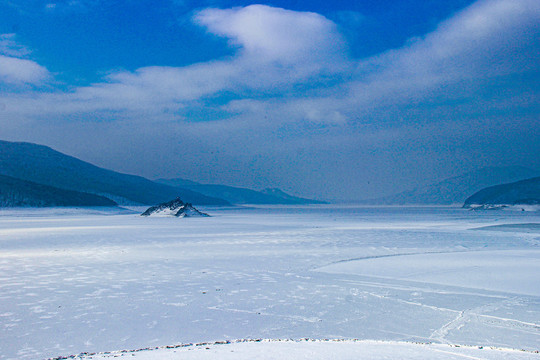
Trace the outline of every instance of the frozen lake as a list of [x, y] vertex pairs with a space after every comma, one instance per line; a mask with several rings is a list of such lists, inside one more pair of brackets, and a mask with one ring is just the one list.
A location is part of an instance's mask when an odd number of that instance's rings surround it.
[[54, 209], [50, 210], [0, 210], [0, 359], [35, 359], [73, 354], [161, 346], [183, 343], [258, 338], [366, 339], [392, 341], [410, 341], [489, 346], [534, 350], [540, 349], [540, 218], [539, 212], [495, 211], [474, 212], [446, 207], [375, 208], [347, 206], [311, 206], [307, 207], [266, 207], [227, 209], [203, 208], [212, 218], [143, 218], [135, 214], [117, 214], [87, 210]]

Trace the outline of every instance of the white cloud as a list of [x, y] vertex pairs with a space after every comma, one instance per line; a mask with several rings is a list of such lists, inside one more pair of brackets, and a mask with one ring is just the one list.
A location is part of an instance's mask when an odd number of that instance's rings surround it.
[[33, 61], [30, 60], [0, 55], [0, 83], [15, 84], [15, 85], [28, 84], [39, 84], [46, 80], [49, 76], [47, 69]]
[[[57, 114], [111, 112], [111, 117], [137, 117], [181, 119], [177, 112], [190, 107], [217, 108], [207, 99], [226, 92], [234, 96], [220, 109], [241, 120], [235, 125], [244, 126], [250, 120], [260, 124], [263, 110], [275, 123], [311, 122], [345, 127], [353, 120], [359, 122], [375, 122], [404, 103], [418, 102], [423, 96], [432, 96], [443, 88], [467, 79], [481, 79], [499, 74], [520, 71], [536, 62], [522, 54], [538, 34], [530, 31], [539, 20], [539, 2], [532, 0], [481, 0], [443, 23], [433, 32], [422, 38], [412, 40], [405, 46], [356, 63], [357, 71], [351, 70], [353, 60], [347, 58], [345, 45], [334, 23], [319, 14], [292, 11], [260, 5], [229, 9], [206, 9], [196, 14], [193, 20], [207, 28], [210, 33], [228, 38], [237, 49], [236, 55], [222, 59], [183, 67], [154, 66], [141, 68], [133, 72], [123, 71], [111, 73], [102, 82], [64, 92], [50, 94], [21, 96], [8, 101], [26, 115], [52, 113]], [[41, 79], [47, 71], [29, 60], [17, 59], [25, 62], [27, 73], [10, 71], [12, 79]], [[511, 65], [520, 55], [526, 66], [518, 67]], [[320, 79], [331, 79], [331, 86]], [[293, 90], [300, 84], [302, 91]]]
[[232, 44], [239, 46], [244, 55], [261, 62], [302, 63], [307, 62], [335, 60], [343, 54], [345, 45], [334, 23], [319, 14], [307, 12], [298, 12], [261, 5], [252, 5], [243, 8], [225, 9], [207, 9], [198, 13], [195, 18], [197, 22], [207, 27], [209, 32], [229, 38]]
[[533, 0], [480, 0], [448, 20], [441, 23], [436, 30], [422, 38], [412, 39], [408, 45], [402, 48], [389, 51], [360, 63], [359, 69], [370, 81], [375, 79], [399, 86], [404, 83], [412, 88], [428, 86], [445, 82], [453, 82], [471, 78], [482, 78], [527, 70], [521, 66], [536, 66], [534, 59], [529, 58], [531, 46], [534, 54], [538, 49], [538, 23], [540, 23], [540, 2]]
[[15, 34], [0, 34], [0, 83], [15, 85], [28, 84], [39, 84], [48, 79], [50, 75], [47, 69], [34, 61], [23, 58], [31, 53], [27, 48], [18, 44], [15, 40]]
[[[516, 75], [524, 71], [534, 71], [538, 73], [540, 62], [538, 57], [539, 43], [540, 3], [532, 0], [481, 0], [440, 24], [436, 30], [422, 38], [414, 39], [402, 48], [391, 50], [358, 63], [358, 70], [346, 80], [329, 87], [320, 87], [320, 94], [308, 96], [276, 97], [272, 99], [247, 99], [231, 102], [225, 108], [243, 120], [239, 125], [246, 126], [248, 118], [261, 126], [261, 113], [276, 122], [275, 127], [285, 124], [290, 130], [293, 123], [324, 123], [328, 126], [342, 126], [342, 131], [351, 133], [364, 131], [364, 126], [379, 127], [402, 126], [407, 123], [457, 121], [468, 117], [468, 113], [485, 113], [491, 108], [501, 111], [500, 100], [481, 99], [492, 89], [505, 93], [506, 104], [505, 109], [510, 109], [514, 106], [526, 108], [539, 96], [517, 86], [503, 88], [496, 83], [498, 78]], [[291, 136], [306, 135], [310, 132], [290, 131]], [[455, 112], [458, 104], [469, 109], [464, 112]]]
[[[151, 66], [138, 69], [134, 72], [124, 71], [111, 73], [102, 82], [83, 87], [78, 87], [67, 93], [45, 94], [37, 100], [26, 98], [23, 102], [35, 101], [37, 106], [25, 107], [23, 112], [34, 111], [39, 114], [51, 111], [55, 113], [89, 111], [151, 111], [159, 113], [165, 109], [174, 111], [205, 98], [225, 91], [236, 94], [253, 91], [270, 96], [279, 96], [299, 83], [315, 80], [323, 74], [332, 74], [347, 67], [344, 54], [344, 43], [332, 22], [318, 14], [292, 11], [260, 5], [253, 5], [244, 8], [203, 10], [195, 16], [195, 21], [207, 27], [209, 31], [215, 34], [228, 37], [239, 49], [235, 56], [219, 60], [182, 67]], [[56, 106], [47, 106], [48, 102], [54, 102]]]

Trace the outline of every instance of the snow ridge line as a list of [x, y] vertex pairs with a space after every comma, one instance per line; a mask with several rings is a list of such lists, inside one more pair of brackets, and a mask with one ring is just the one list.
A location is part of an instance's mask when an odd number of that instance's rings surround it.
[[430, 342], [408, 341], [391, 341], [379, 340], [357, 339], [314, 339], [310, 338], [288, 339], [269, 339], [260, 338], [256, 339], [245, 339], [227, 340], [211, 342], [189, 343], [152, 347], [142, 348], [134, 350], [126, 350], [99, 352], [83, 352], [76, 355], [62, 356], [51, 358], [45, 360], [56, 360], [79, 359], [86, 356], [93, 356], [102, 354], [107, 355], [134, 353], [145, 351], [151, 351], [163, 349], [173, 349], [191, 347], [198, 347], [244, 343], [277, 342], [294, 342], [298, 343], [305, 342], [318, 342], [322, 343], [329, 342], [376, 343], [387, 344], [405, 344], [428, 345], [439, 345], [454, 348], [487, 349], [501, 351], [514, 351], [535, 354], [539, 354], [540, 350], [531, 350], [508, 348], [493, 346], [477, 346], [469, 345], [436, 343]]
[[406, 253], [398, 253], [390, 254], [376, 255], [361, 257], [339, 260], [335, 261], [325, 265], [319, 266], [311, 270], [317, 270], [324, 267], [337, 264], [357, 261], [383, 258], [405, 256], [421, 255], [442, 254], [464, 253], [473, 252], [481, 252], [487, 250], [479, 249], [480, 250], [474, 249], [469, 250], [459, 250], [437, 251], [414, 252]]

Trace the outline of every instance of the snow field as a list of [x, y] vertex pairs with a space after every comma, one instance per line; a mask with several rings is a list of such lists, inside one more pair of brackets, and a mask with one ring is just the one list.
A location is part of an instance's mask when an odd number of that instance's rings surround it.
[[[143, 218], [135, 214], [109, 214], [63, 210], [23, 211], [2, 211], [0, 221], [0, 359], [35, 359], [73, 354], [164, 346], [172, 344], [265, 338], [364, 339], [429, 342], [537, 350], [540, 343], [540, 301], [537, 290], [539, 230], [540, 215], [530, 212], [474, 212], [449, 208], [370, 208], [317, 206], [313, 207], [269, 207], [234, 209], [200, 209], [211, 214], [212, 218]], [[497, 280], [488, 284], [486, 275]], [[524, 224], [509, 227], [504, 224]]]

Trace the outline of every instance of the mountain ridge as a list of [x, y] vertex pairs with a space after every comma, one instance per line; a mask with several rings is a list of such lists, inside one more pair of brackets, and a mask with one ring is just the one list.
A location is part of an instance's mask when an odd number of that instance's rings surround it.
[[388, 205], [393, 204], [400, 205], [427, 204], [425, 205], [438, 204], [444, 205], [461, 204], [472, 194], [486, 187], [522, 180], [540, 175], [540, 171], [520, 166], [509, 166], [505, 167], [487, 167], [472, 171], [459, 175], [444, 179], [436, 183], [431, 184], [384, 197], [364, 200], [360, 203]]
[[204, 195], [188, 189], [176, 188], [153, 182], [140, 176], [124, 174], [99, 167], [74, 157], [57, 151], [47, 146], [24, 142], [10, 142], [0, 140], [0, 174], [23, 180], [67, 190], [85, 192], [104, 196], [111, 195], [119, 204], [138, 204], [151, 205], [181, 196], [185, 201], [201, 205], [230, 205], [224, 200]]
[[501, 184], [485, 188], [473, 194], [465, 200], [463, 207], [467, 208], [471, 208], [477, 205], [479, 206], [486, 205], [540, 205], [540, 176], [532, 178], [510, 183]]
[[118, 204], [112, 200], [105, 197], [93, 194], [64, 189], [36, 183], [19, 179], [4, 175], [0, 175], [0, 207], [70, 207], [74, 206], [89, 207], [101, 206], [106, 207], [114, 207]]
[[203, 184], [181, 178], [165, 179], [161, 178], [154, 181], [173, 186], [182, 186], [188, 189], [202, 193], [206, 195], [222, 198], [234, 204], [288, 204], [292, 205], [305, 204], [322, 204], [326, 202], [316, 200], [303, 198], [290, 195], [278, 189], [267, 189], [260, 191], [245, 188], [216, 184]]

